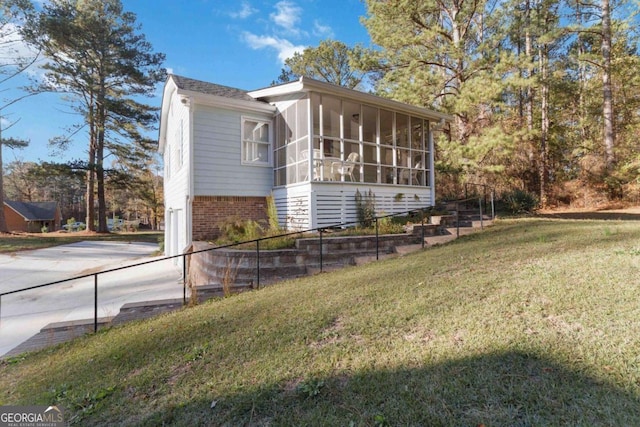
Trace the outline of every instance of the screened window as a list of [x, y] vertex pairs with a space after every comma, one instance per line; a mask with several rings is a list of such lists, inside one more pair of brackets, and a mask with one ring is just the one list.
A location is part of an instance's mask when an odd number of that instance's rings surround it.
[[242, 123], [242, 163], [247, 164], [265, 166], [270, 166], [271, 164], [269, 152], [271, 152], [271, 122], [249, 118], [243, 118]]
[[[400, 185], [427, 185], [430, 169], [427, 139], [428, 120], [395, 111], [379, 108], [352, 100], [330, 95], [311, 93], [307, 100], [308, 104], [290, 105], [279, 119], [286, 123], [277, 122], [279, 141], [281, 133], [288, 135], [282, 142], [278, 141], [275, 156], [276, 183], [280, 185], [311, 181], [360, 182]], [[286, 151], [279, 152], [286, 144]], [[313, 134], [307, 135], [309, 129]]]
[[334, 98], [327, 96], [322, 96], [322, 121], [323, 135], [326, 137], [333, 137], [340, 138], [341, 103], [339, 99]]
[[361, 115], [360, 110], [360, 104], [350, 103], [352, 102], [345, 101], [343, 104], [344, 113], [343, 111], [344, 121], [344, 139], [357, 141], [360, 139], [359, 134], [360, 119]]

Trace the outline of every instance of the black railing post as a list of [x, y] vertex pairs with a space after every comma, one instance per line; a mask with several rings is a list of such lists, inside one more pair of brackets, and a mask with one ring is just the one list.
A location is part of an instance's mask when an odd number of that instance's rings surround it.
[[182, 254], [182, 265], [183, 289], [183, 306], [186, 305], [187, 301], [186, 293], [187, 285], [187, 276], [186, 265], [187, 261], [186, 258], [187, 254], [185, 253], [186, 254]]
[[319, 230], [319, 249], [320, 267], [320, 271], [322, 274], [323, 270], [323, 230], [321, 227]]
[[482, 203], [483, 199], [481, 197], [479, 200], [479, 207], [480, 219], [481, 231], [483, 228], [483, 216]]
[[460, 224], [459, 207], [459, 203], [457, 200], [455, 205], [456, 209], [456, 237], [459, 238]]
[[98, 324], [98, 274], [94, 274], [94, 333], [97, 332]]
[[378, 221], [378, 217], [375, 217], [375, 226], [376, 246], [376, 260], [379, 260], [379, 232]]
[[425, 246], [425, 231], [424, 214], [424, 210], [421, 210], [421, 227], [422, 242], [421, 244], [423, 250]]
[[257, 289], [260, 289], [260, 239], [256, 240], [256, 250], [257, 254], [256, 261], [256, 269], [257, 267], [256, 276], [256, 283]]
[[486, 185], [484, 185], [483, 188], [483, 199], [485, 204], [485, 208], [488, 204], [487, 195], [487, 190], [488, 186]]
[[495, 215], [494, 198], [494, 192], [492, 188], [490, 195], [491, 201], [491, 219], [493, 220], [495, 219]]

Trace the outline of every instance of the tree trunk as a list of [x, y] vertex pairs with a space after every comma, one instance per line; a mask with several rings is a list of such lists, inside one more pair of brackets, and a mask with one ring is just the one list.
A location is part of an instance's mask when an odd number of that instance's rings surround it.
[[102, 233], [108, 233], [107, 220], [107, 214], [104, 183], [104, 158], [105, 134], [107, 119], [106, 94], [106, 80], [101, 69], [98, 73], [98, 90], [95, 101], [95, 126], [96, 132], [95, 163], [98, 205], [97, 214], [97, 232]]
[[540, 206], [545, 207], [548, 201], [547, 192], [548, 178], [548, 140], [550, 124], [549, 113], [549, 89], [548, 74], [549, 48], [546, 43], [540, 45], [539, 52], [539, 59], [540, 65], [539, 67], [541, 79], [540, 87], [541, 91], [541, 131], [539, 155], [539, 163], [538, 168], [539, 172], [540, 198]]
[[[96, 153], [96, 172], [98, 204], [98, 226], [97, 231], [101, 233], [105, 233], [109, 232], [106, 219], [106, 205], [104, 179], [104, 167], [103, 163], [104, 157], [104, 142], [99, 143]], [[99, 130], [99, 140], [101, 134], [102, 141], [104, 141], [104, 132]]]
[[94, 193], [95, 183], [95, 151], [94, 144], [91, 142], [89, 150], [89, 163], [87, 172], [86, 195], [86, 229], [89, 231], [95, 231], [95, 209], [94, 205], [95, 201]]
[[612, 39], [611, 28], [610, 7], [609, 0], [602, 0], [601, 4], [602, 22], [602, 45], [603, 69], [603, 111], [605, 160], [608, 171], [611, 171], [615, 164], [614, 146], [615, 142], [613, 103], [611, 76], [611, 51]]
[[95, 183], [95, 149], [96, 145], [95, 116], [95, 104], [91, 95], [88, 104], [88, 114], [89, 118], [88, 122], [89, 126], [89, 157], [86, 184], [86, 231], [95, 231], [95, 199], [94, 195]]
[[[469, 121], [467, 116], [459, 114], [455, 116], [455, 123], [457, 132], [457, 136], [463, 146], [467, 144], [471, 133], [469, 127]], [[462, 30], [455, 19], [455, 18], [461, 10], [455, 8], [448, 13], [451, 17], [451, 25], [452, 43], [455, 51], [459, 51], [462, 43]], [[464, 59], [461, 57], [456, 60], [455, 71], [455, 76], [451, 80], [451, 85], [455, 90], [457, 95], [459, 94], [462, 86], [465, 67]]]
[[[578, 70], [579, 86], [578, 109], [578, 114], [580, 126], [580, 136], [584, 142], [587, 137], [587, 129], [586, 125], [588, 113], [587, 114], [586, 100], [585, 96], [587, 92], [588, 85], [587, 66], [583, 58], [587, 50], [583, 33], [579, 31], [578, 36]], [[583, 16], [580, 2], [576, 2], [576, 19], [579, 27], [583, 26]]]
[[527, 0], [525, 4], [525, 57], [527, 61], [526, 78], [527, 79], [525, 105], [525, 111], [527, 131], [528, 151], [532, 180], [530, 189], [532, 190], [536, 188], [538, 184], [536, 181], [538, 167], [535, 152], [535, 142], [533, 137], [534, 125], [534, 80], [533, 82], [534, 70], [533, 39], [531, 25], [531, 2]]
[[97, 136], [96, 159], [96, 176], [97, 186], [98, 208], [98, 224], [97, 231], [101, 233], [108, 233], [109, 231], [107, 226], [106, 213], [105, 185], [104, 180], [104, 155], [105, 133], [106, 113], [104, 107], [104, 102], [99, 101], [98, 106], [98, 129]]

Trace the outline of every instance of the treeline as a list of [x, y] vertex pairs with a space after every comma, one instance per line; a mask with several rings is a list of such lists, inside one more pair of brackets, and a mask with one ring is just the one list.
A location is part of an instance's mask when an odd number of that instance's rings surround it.
[[378, 48], [368, 57], [375, 59], [374, 87], [377, 92], [395, 99], [448, 112], [456, 118], [449, 134], [438, 142], [438, 174], [442, 187], [440, 193], [454, 192], [462, 183], [470, 181], [490, 184], [500, 189], [520, 189], [535, 193], [543, 204], [570, 203], [577, 205], [625, 199], [638, 203], [640, 174], [640, 59], [638, 48], [637, 2], [602, 0], [598, 2], [568, 0], [462, 1], [453, 0], [387, 1], [367, 0], [368, 17], [363, 21]]
[[[28, 162], [16, 160], [5, 165], [4, 175], [5, 195], [6, 199], [26, 202], [49, 201], [56, 201], [60, 206], [63, 222], [70, 218], [83, 222], [87, 219], [86, 204], [86, 189], [87, 165], [79, 161], [64, 164], [47, 162]], [[121, 219], [137, 221], [144, 227], [157, 230], [163, 217], [163, 183], [159, 164], [155, 163], [139, 170], [127, 170], [117, 167], [105, 169], [105, 196], [108, 217], [116, 216]]]
[[[121, 0], [60, 0], [45, 2], [26, 0], [5, 0], [0, 3], [0, 41], [13, 43], [16, 39], [25, 44], [43, 60], [39, 67], [43, 74], [24, 89], [25, 94], [0, 104], [0, 111], [25, 97], [45, 93], [58, 93], [77, 117], [77, 122], [48, 142], [65, 150], [74, 139], [84, 141], [88, 156], [84, 161], [66, 166], [70, 171], [84, 173], [84, 198], [87, 229], [91, 231], [108, 232], [107, 217], [118, 194], [132, 190], [132, 186], [124, 186], [131, 171], [147, 169], [147, 175], [154, 176], [148, 168], [158, 145], [153, 135], [158, 122], [158, 107], [145, 102], [155, 96], [156, 85], [166, 80], [166, 71], [162, 66], [165, 56], [155, 51], [142, 32], [135, 14], [125, 10]], [[34, 64], [35, 59], [21, 58], [20, 49], [9, 47], [6, 65], [0, 68], [0, 86], [21, 73]], [[43, 169], [47, 173], [63, 170], [63, 166], [47, 164]], [[11, 141], [0, 138], [0, 151], [3, 144], [12, 146], [28, 141]], [[0, 211], [0, 232], [7, 231], [4, 215]], [[0, 175], [0, 201], [3, 194], [2, 175]], [[134, 183], [153, 181], [148, 176]], [[122, 167], [109, 169], [109, 161]], [[0, 119], [0, 132], [3, 125]], [[108, 200], [108, 191], [112, 200]]]
[[595, 205], [613, 200], [640, 201], [640, 69], [637, 4], [630, 1], [522, 0], [444, 0], [390, 1], [366, 0], [368, 15], [363, 21], [375, 46], [372, 50], [359, 46], [349, 47], [339, 41], [327, 40], [286, 60], [285, 67], [275, 83], [280, 83], [304, 75], [361, 90], [370, 90], [382, 96], [448, 113], [455, 117], [451, 126], [437, 141], [437, 194], [442, 197], [459, 195], [466, 182], [492, 185], [500, 192], [529, 192], [544, 204]]

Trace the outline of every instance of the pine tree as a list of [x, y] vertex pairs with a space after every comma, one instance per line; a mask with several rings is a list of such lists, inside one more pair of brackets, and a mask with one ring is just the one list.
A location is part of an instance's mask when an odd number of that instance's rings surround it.
[[396, 1], [392, 2], [367, 0], [368, 15], [365, 24], [374, 43], [380, 46], [381, 79], [377, 83], [377, 93], [415, 105], [437, 109], [454, 115], [453, 142], [439, 142], [440, 160], [451, 163], [443, 167], [469, 175], [477, 174], [483, 171], [491, 173], [500, 169], [499, 160], [510, 153], [511, 141], [499, 130], [496, 113], [503, 102], [504, 76], [499, 66], [503, 36], [500, 28], [501, 12], [495, 5], [483, 0], [464, 2], [453, 0]]
[[[107, 232], [105, 190], [105, 175], [104, 160], [107, 153], [112, 153], [118, 157], [138, 155], [152, 142], [143, 134], [155, 125], [157, 118], [156, 109], [139, 101], [141, 97], [152, 96], [156, 84], [164, 80], [165, 70], [161, 67], [165, 55], [153, 52], [152, 47], [140, 30], [133, 13], [124, 11], [120, 0], [53, 0], [43, 6], [42, 11], [31, 15], [23, 31], [25, 39], [42, 51], [49, 61], [44, 67], [46, 71], [46, 81], [36, 89], [70, 94], [71, 107], [82, 116], [88, 135], [87, 216], [87, 228], [94, 231], [94, 191], [97, 186], [98, 209], [97, 214], [97, 232]], [[58, 142], [69, 142], [64, 136]]]
[[324, 40], [316, 47], [308, 47], [301, 53], [296, 52], [292, 57], [285, 60], [285, 67], [274, 84], [285, 83], [301, 76], [305, 76], [337, 85], [355, 89], [359, 87], [369, 72], [366, 60], [368, 51], [360, 46], [350, 47], [339, 41], [329, 40]]
[[[17, 21], [19, 15], [31, 9], [31, 3], [25, 0], [4, 0], [0, 5], [0, 88], [9, 81], [20, 74], [36, 61], [37, 55], [23, 57], [15, 47], [18, 33]], [[0, 99], [0, 232], [8, 232], [4, 210], [4, 174], [2, 152], [3, 147], [20, 148], [28, 145], [28, 141], [20, 138], [5, 138], [2, 133], [14, 124], [3, 125], [3, 110], [30, 95], [26, 94], [9, 100]]]

